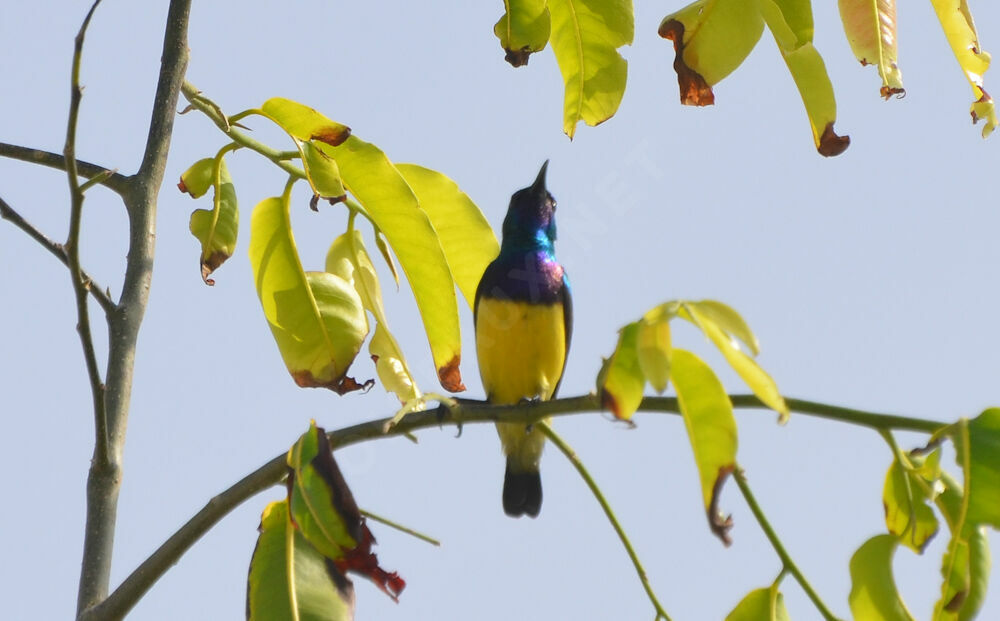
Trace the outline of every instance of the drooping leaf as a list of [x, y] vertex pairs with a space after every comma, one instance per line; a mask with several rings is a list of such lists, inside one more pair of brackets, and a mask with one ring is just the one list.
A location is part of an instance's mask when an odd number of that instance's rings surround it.
[[397, 395], [402, 404], [419, 397], [421, 393], [409, 368], [399, 345], [389, 329], [383, 305], [381, 292], [376, 272], [358, 231], [352, 229], [335, 239], [328, 252], [326, 262], [326, 271], [340, 275], [350, 282], [358, 292], [364, 306], [374, 316], [376, 323], [375, 332], [369, 344], [369, 352], [375, 364], [378, 377], [385, 389]]
[[893, 95], [903, 96], [905, 92], [902, 83], [902, 76], [897, 64], [897, 47], [896, 0], [839, 0], [840, 14], [847, 38], [853, 53], [862, 65], [876, 64], [883, 83], [879, 93], [886, 99]]
[[494, 26], [494, 32], [506, 54], [504, 59], [514, 67], [519, 67], [527, 64], [530, 54], [543, 50], [549, 39], [551, 22], [546, 0], [504, 0], [505, 12]]
[[367, 333], [367, 320], [361, 300], [354, 288], [342, 278], [326, 272], [305, 272], [300, 262], [291, 229], [288, 209], [290, 191], [281, 196], [262, 200], [253, 211], [249, 253], [257, 291], [267, 320], [287, 368], [298, 385], [305, 387], [326, 387], [341, 393], [362, 387], [346, 375]]
[[[204, 194], [208, 187], [214, 187], [213, 200], [213, 208], [209, 210], [198, 209], [192, 212], [189, 227], [191, 232], [201, 243], [200, 265], [203, 281], [210, 286], [216, 284], [210, 275], [235, 252], [238, 234], [238, 204], [234, 186], [223, 157], [198, 161], [181, 179], [181, 185], [185, 186], [191, 195], [196, 197]], [[204, 165], [206, 161], [211, 163], [208, 186], [204, 185]]]
[[747, 594], [727, 617], [724, 621], [790, 621], [787, 610], [784, 604], [783, 597], [775, 584], [768, 588], [759, 588]]
[[834, 130], [836, 115], [836, 104], [833, 89], [822, 58], [813, 45], [813, 24], [810, 0], [759, 0], [760, 11], [776, 42], [803, 100], [818, 152], [827, 157], [839, 155], [849, 146], [849, 136], [838, 136]]
[[692, 353], [675, 347], [672, 352], [671, 376], [694, 455], [699, 474], [704, 503], [711, 529], [727, 546], [730, 541], [727, 533], [731, 525], [731, 520], [721, 514], [718, 508], [718, 500], [724, 481], [735, 468], [737, 445], [737, 429], [731, 403], [721, 383], [706, 363]]
[[387, 572], [379, 567], [377, 556], [370, 550], [375, 541], [365, 522], [333, 456], [326, 432], [312, 421], [309, 429], [288, 452], [287, 459], [289, 471], [287, 487], [291, 521], [308, 541], [343, 573], [350, 571], [358, 573], [372, 580], [377, 587], [395, 600], [405, 586], [405, 581], [394, 572]]
[[726, 334], [741, 341], [748, 349], [752, 357], [760, 354], [760, 346], [757, 338], [743, 318], [736, 310], [724, 303], [714, 300], [700, 300], [698, 301], [685, 301], [686, 305], [696, 307], [701, 316], [708, 319], [715, 324]]
[[446, 390], [456, 392], [464, 390], [459, 367], [461, 356], [461, 342], [455, 284], [437, 234], [427, 215], [420, 207], [416, 196], [400, 173], [383, 152], [373, 145], [351, 136], [339, 147], [317, 146], [337, 161], [345, 185], [364, 207], [379, 229], [384, 233], [408, 279], [424, 324], [439, 379]]
[[499, 244], [489, 223], [481, 211], [453, 180], [438, 172], [413, 164], [396, 164], [397, 168], [415, 194], [421, 207], [428, 216], [436, 232], [452, 275], [470, 308], [474, 307], [475, 293], [480, 279], [487, 266], [499, 254]]
[[301, 621], [351, 621], [354, 617], [355, 598], [353, 584], [332, 562], [322, 556], [294, 527], [289, 518], [287, 500], [269, 504], [263, 511], [260, 527], [260, 534], [251, 560], [247, 588], [247, 617], [249, 621], [268, 621], [297, 619]]
[[658, 312], [654, 309], [640, 320], [637, 337], [637, 353], [640, 370], [645, 378], [657, 392], [661, 393], [666, 390], [670, 375], [671, 345], [671, 337], [669, 321], [670, 317]]
[[618, 53], [618, 48], [632, 43], [634, 32], [632, 0], [548, 0], [548, 6], [551, 17], [550, 41], [565, 84], [564, 101], [564, 132], [572, 140], [578, 122], [583, 121], [592, 126], [601, 123], [615, 114], [624, 94], [627, 75], [627, 61]]
[[928, 503], [930, 486], [921, 484], [916, 474], [901, 467], [898, 461], [894, 460], [887, 473], [883, 493], [883, 504], [888, 532], [898, 537], [900, 542], [918, 553], [922, 553], [927, 544], [938, 530], [938, 520]]
[[975, 99], [970, 109], [973, 121], [986, 120], [981, 135], [986, 138], [1000, 123], [993, 100], [983, 87], [983, 78], [990, 65], [991, 56], [980, 47], [974, 22], [966, 0], [930, 0], [933, 6], [954, 54], [972, 88]]
[[604, 407], [610, 410], [618, 419], [629, 420], [637, 409], [642, 399], [645, 380], [640, 365], [637, 349], [637, 339], [639, 331], [639, 322], [633, 322], [620, 329], [618, 342], [614, 352], [603, 364], [597, 379], [597, 389]]
[[967, 520], [974, 524], [988, 524], [1000, 530], [1000, 408], [989, 408], [967, 423], [968, 456], [962, 442], [956, 443], [957, 458], [963, 469], [968, 468], [968, 507]]
[[869, 621], [913, 621], [913, 617], [907, 609], [898, 592], [892, 573], [892, 558], [899, 540], [894, 536], [884, 534], [873, 537], [865, 542], [853, 555], [850, 562], [850, 571], [852, 586], [849, 596], [850, 608], [855, 619]]
[[314, 145], [313, 141], [306, 141], [296, 140], [302, 159], [307, 179], [315, 195], [321, 198], [336, 202], [342, 201], [347, 197], [336, 161]]
[[740, 0], [699, 0], [663, 18], [658, 31], [660, 36], [673, 41], [675, 53], [674, 68], [679, 82], [681, 103], [685, 105], [705, 106], [714, 104], [714, 94], [711, 87], [721, 81], [742, 63], [758, 42], [763, 30], [763, 22], [755, 2]]
[[268, 99], [261, 107], [261, 111], [280, 126], [288, 133], [299, 141], [309, 141], [314, 140], [333, 146], [341, 145], [350, 135], [350, 128], [334, 121], [312, 108], [291, 100], [279, 97]]
[[985, 526], [978, 526], [971, 529], [969, 537], [969, 591], [957, 616], [958, 621], [970, 621], [976, 617], [984, 602], [988, 591], [988, 585], [991, 563], [991, 556], [989, 542]]
[[[701, 302], [683, 302], [677, 315], [694, 323], [716, 346], [723, 354], [729, 363], [762, 402], [779, 413], [780, 420], [783, 424], [789, 418], [789, 410], [774, 381], [757, 363], [740, 349], [732, 333], [728, 333], [701, 311]], [[715, 303], [715, 311], [719, 310], [719, 303]], [[727, 316], [716, 312], [717, 316]], [[752, 333], [749, 338], [754, 341]]]

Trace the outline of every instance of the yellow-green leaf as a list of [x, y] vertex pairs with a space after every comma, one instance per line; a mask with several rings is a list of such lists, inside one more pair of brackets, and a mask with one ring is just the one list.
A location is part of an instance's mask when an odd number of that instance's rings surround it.
[[308, 182], [316, 196], [336, 202], [342, 201], [347, 197], [336, 161], [321, 150], [311, 141], [295, 140], [301, 155]]
[[608, 409], [619, 419], [629, 420], [637, 409], [642, 400], [645, 381], [640, 365], [637, 349], [637, 340], [639, 329], [639, 322], [634, 322], [627, 325], [620, 330], [618, 342], [615, 350], [609, 358], [605, 360], [597, 377], [597, 389], [604, 407]]
[[[722, 353], [731, 366], [764, 404], [778, 412], [782, 423], [789, 418], [789, 410], [774, 381], [757, 363], [740, 349], [732, 333], [724, 332], [722, 328], [703, 313], [701, 303], [697, 302], [686, 302], [681, 304], [678, 315], [691, 321], [711, 340]], [[720, 310], [716, 305], [715, 310]]]
[[887, 473], [883, 493], [883, 504], [888, 533], [898, 536], [900, 542], [918, 553], [922, 553], [927, 544], [938, 530], [938, 520], [932, 509], [928, 504], [930, 486], [922, 483], [917, 474], [906, 471], [901, 467], [898, 461], [894, 460]]
[[494, 26], [494, 32], [506, 53], [505, 60], [515, 67], [526, 65], [530, 54], [544, 49], [549, 37], [551, 22], [546, 0], [504, 0], [505, 12]]
[[344, 142], [350, 135], [350, 128], [334, 121], [312, 108], [291, 100], [279, 97], [268, 99], [260, 108], [263, 114], [274, 121], [293, 137], [301, 141], [308, 141], [313, 140], [336, 146]]
[[1000, 530], [1000, 408], [989, 408], [968, 423], [968, 460], [965, 459], [964, 447], [959, 442], [957, 449], [959, 462], [965, 469], [967, 460], [969, 485], [967, 520], [974, 524], [988, 524]]
[[714, 94], [711, 87], [721, 81], [742, 63], [758, 42], [763, 30], [763, 21], [755, 2], [744, 0], [699, 0], [663, 18], [658, 31], [660, 36], [673, 41], [675, 52], [674, 68], [678, 78], [681, 104], [687, 105], [705, 106], [714, 104]]
[[968, 509], [961, 484], [943, 470], [939, 475], [943, 489], [937, 497], [937, 505], [943, 514], [952, 534], [947, 550], [942, 559], [941, 573], [943, 579], [940, 598], [935, 606], [933, 620], [938, 621], [969, 621], [975, 617], [985, 598], [990, 570], [990, 551], [985, 526], [974, 524], [965, 519]]
[[744, 597], [732, 612], [726, 617], [724, 621], [789, 621], [788, 613], [784, 603], [782, 594], [777, 590], [777, 583], [768, 588], [762, 588], [752, 591]]
[[422, 395], [407, 364], [400, 347], [389, 329], [384, 310], [381, 292], [376, 272], [358, 231], [353, 229], [335, 239], [328, 252], [326, 262], [326, 271], [341, 275], [355, 287], [366, 309], [371, 312], [376, 322], [375, 332], [369, 344], [369, 352], [374, 362], [379, 379], [386, 390], [395, 394], [403, 404]]
[[699, 301], [687, 301], [683, 304], [696, 307], [701, 315], [717, 325], [724, 333], [741, 341], [748, 349], [752, 357], [760, 354], [760, 346], [757, 338], [743, 318], [736, 310], [724, 303], [714, 300], [701, 300]]
[[627, 62], [618, 52], [619, 47], [632, 44], [634, 32], [632, 0], [549, 0], [548, 5], [551, 16], [551, 30], [550, 41], [565, 84], [564, 103], [564, 131], [572, 140], [578, 122], [582, 120], [592, 126], [609, 119], [617, 110], [624, 93], [627, 75]]
[[847, 38], [853, 53], [862, 65], [876, 64], [882, 81], [881, 95], [887, 99], [894, 94], [901, 96], [905, 94], [901, 73], [897, 65], [897, 51], [896, 0], [839, 0], [840, 14]]
[[984, 74], [990, 66], [991, 56], [980, 47], [974, 22], [966, 0], [930, 0], [933, 6], [954, 54], [972, 88], [975, 99], [971, 107], [971, 112], [974, 123], [985, 119], [982, 135], [985, 139], [1000, 123], [993, 100], [983, 87]]
[[351, 621], [354, 617], [355, 598], [352, 582], [323, 557], [294, 527], [289, 519], [287, 501], [269, 503], [262, 513], [259, 537], [251, 560], [247, 586], [247, 617], [249, 621], [268, 621], [297, 619], [301, 621]]
[[701, 490], [708, 518], [713, 532], [728, 544], [727, 531], [731, 523], [720, 514], [717, 504], [722, 485], [726, 478], [735, 469], [737, 445], [737, 429], [731, 403], [721, 383], [709, 366], [694, 354], [686, 350], [674, 348], [672, 352], [671, 376], [694, 455], [699, 474]]
[[852, 586], [849, 596], [850, 608], [855, 619], [869, 621], [913, 621], [913, 617], [907, 609], [898, 592], [892, 573], [892, 560], [898, 541], [894, 535], [878, 535], [868, 540], [855, 552], [850, 561], [850, 571]]
[[436, 232], [452, 275], [470, 308], [474, 307], [475, 294], [480, 279], [487, 266], [499, 254], [499, 244], [490, 224], [480, 210], [456, 183], [442, 173], [413, 164], [396, 164], [397, 168], [415, 194], [421, 207], [428, 216]]
[[193, 198], [199, 198], [205, 194], [213, 185], [216, 158], [210, 157], [199, 160], [189, 167], [181, 176], [177, 187], [180, 191], [188, 194]]
[[341, 393], [361, 387], [345, 376], [367, 333], [367, 321], [361, 299], [350, 284], [336, 275], [324, 272], [305, 272], [300, 262], [291, 229], [288, 209], [290, 186], [284, 195], [263, 200], [254, 209], [251, 222], [250, 258], [257, 290], [267, 320], [286, 366], [298, 385], [305, 387], [326, 387]]
[[380, 149], [352, 135], [339, 147], [318, 146], [337, 161], [345, 186], [360, 202], [391, 245], [410, 284], [425, 327], [437, 373], [443, 387], [454, 392], [464, 390], [459, 367], [461, 356], [461, 342], [455, 284], [437, 234], [427, 215], [420, 207], [416, 196], [401, 174]]
[[849, 136], [838, 136], [833, 129], [836, 118], [836, 104], [833, 89], [822, 58], [812, 43], [812, 17], [810, 0], [759, 0], [760, 10], [768, 27], [771, 31], [802, 98], [810, 124], [815, 144], [819, 153], [827, 157], [839, 155], [849, 146]]
[[344, 557], [345, 553], [356, 548], [362, 540], [360, 513], [351, 493], [332, 455], [330, 445], [323, 430], [312, 421], [309, 428], [289, 450], [286, 459], [289, 471], [288, 499], [292, 521], [307, 540], [322, 554], [329, 559], [336, 560]]
[[970, 621], [975, 618], [987, 595], [991, 561], [991, 556], [986, 527], [979, 526], [971, 529], [969, 540], [969, 562], [970, 584], [969, 591], [958, 614], [958, 621]]
[[667, 387], [670, 375], [671, 347], [671, 336], [669, 322], [669, 317], [654, 312], [652, 317], [648, 314], [639, 323], [637, 339], [637, 353], [640, 369], [645, 378], [657, 392], [662, 393]]
[[[208, 187], [214, 187], [213, 208], [209, 210], [196, 210], [192, 212], [189, 225], [191, 233], [201, 242], [200, 262], [202, 278], [207, 285], [214, 285], [215, 281], [209, 276], [234, 253], [237, 241], [239, 212], [234, 186], [223, 157], [207, 159], [212, 163]], [[193, 176], [204, 177], [200, 174], [190, 176], [186, 182], [182, 175], [182, 184], [187, 185], [192, 196], [204, 194], [203, 179], [194, 180]], [[199, 171], [205, 167], [200, 165], [207, 160], [202, 160], [187, 171], [190, 173], [197, 167]]]

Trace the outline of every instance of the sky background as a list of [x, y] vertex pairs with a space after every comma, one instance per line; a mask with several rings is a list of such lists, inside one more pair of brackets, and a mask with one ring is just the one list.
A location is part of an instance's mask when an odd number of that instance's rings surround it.
[[[999, 136], [984, 142], [969, 121], [971, 94], [928, 2], [904, 3], [897, 21], [906, 98], [881, 101], [876, 69], [860, 67], [847, 47], [835, 2], [815, 2], [816, 44], [825, 59], [838, 96], [837, 132], [853, 138], [845, 154], [828, 160], [815, 153], [801, 100], [768, 33], [740, 69], [715, 88], [717, 106], [701, 110], [679, 106], [671, 43], [655, 34], [661, 18], [682, 2], [637, 2], [635, 43], [622, 51], [629, 62], [628, 88], [617, 116], [597, 128], [580, 127], [572, 144], [562, 132], [562, 80], [548, 49], [517, 70], [506, 64], [492, 29], [503, 3], [442, 2], [194, 2], [188, 78], [231, 115], [279, 95], [316, 107], [383, 149], [392, 160], [429, 166], [454, 178], [499, 229], [511, 193], [531, 182], [547, 158], [549, 189], [559, 202], [557, 254], [573, 280], [576, 329], [561, 392], [565, 397], [587, 393], [621, 326], [669, 298], [717, 298], [739, 309], [762, 341], [761, 361], [785, 395], [948, 422], [1000, 403], [1000, 289], [997, 278]], [[246, 254], [251, 208], [283, 188], [285, 174], [246, 149], [227, 157], [242, 209], [240, 247], [207, 288], [198, 272], [198, 244], [188, 231], [189, 213], [202, 206], [174, 188], [181, 171], [224, 145], [224, 137], [204, 116], [179, 116], [159, 204], [156, 269], [137, 360], [112, 581], [115, 585], [211, 497], [290, 446], [313, 418], [328, 430], [392, 414], [397, 402], [377, 385], [368, 395], [299, 389], [288, 376], [256, 300]], [[357, 619], [651, 619], [654, 613], [617, 538], [576, 472], [550, 447], [542, 462], [545, 505], [538, 520], [507, 519], [499, 506], [504, 461], [492, 426], [468, 425], [459, 439], [452, 428], [419, 432], [419, 445], [398, 438], [368, 443], [335, 453], [359, 504], [443, 540], [439, 549], [374, 523], [379, 559], [409, 582], [397, 606], [362, 579], [357, 579]], [[0, 553], [9, 571], [1, 590], [7, 619], [66, 619], [73, 615], [81, 550], [86, 471], [92, 451], [93, 423], [68, 272], [18, 229], [0, 222], [0, 413], [0, 466], [7, 476], [5, 511], [0, 512]], [[676, 620], [722, 619], [749, 590], [770, 584], [781, 565], [732, 483], [722, 492], [721, 507], [734, 515], [733, 546], [725, 549], [708, 530], [686, 433], [678, 417], [641, 413], [633, 430], [597, 414], [559, 419], [557, 427], [591, 469], [629, 533], [663, 605]], [[846, 618], [850, 555], [867, 538], [885, 530], [880, 495], [891, 452], [874, 431], [795, 415], [783, 428], [765, 411], [739, 411], [740, 458], [759, 501], [790, 552], [829, 606]], [[93, 18], [84, 54], [77, 156], [131, 174], [141, 158], [159, 61], [166, 4], [106, 0]], [[0, 140], [60, 152], [64, 141], [72, 41], [90, 2], [0, 4]], [[197, 543], [133, 610], [133, 620], [243, 618], [246, 573], [262, 508], [283, 493], [276, 487], [246, 502]], [[65, 238], [69, 211], [65, 177], [58, 172], [0, 158], [0, 196], [57, 241]], [[117, 298], [125, 258], [126, 218], [117, 196], [99, 188], [87, 193], [81, 250], [85, 268]], [[901, 548], [895, 558], [898, 584], [917, 619], [927, 619], [940, 590], [939, 565], [948, 538], [941, 533], [921, 557]], [[295, 234], [306, 269], [321, 269], [327, 245], [347, 224], [341, 207], [309, 212], [307, 190], [299, 183], [293, 199]], [[425, 337], [405, 282], [395, 295], [383, 270], [390, 321], [424, 390], [438, 389]], [[706, 357], [733, 393], [746, 391], [703, 337], [680, 325], [674, 341]], [[971, 1], [984, 49], [1000, 54], [1000, 5]], [[469, 311], [462, 308], [466, 397], [481, 397]], [[819, 615], [790, 577], [782, 587], [793, 620]], [[1000, 618], [1000, 581], [994, 580], [980, 619]], [[254, 136], [284, 149], [281, 134], [254, 119]], [[99, 309], [93, 306], [100, 355], [107, 350]], [[923, 443], [924, 435], [897, 434], [904, 449]], [[372, 366], [361, 356], [353, 374], [371, 378]], [[1000, 73], [987, 76], [986, 90], [1000, 89]]]

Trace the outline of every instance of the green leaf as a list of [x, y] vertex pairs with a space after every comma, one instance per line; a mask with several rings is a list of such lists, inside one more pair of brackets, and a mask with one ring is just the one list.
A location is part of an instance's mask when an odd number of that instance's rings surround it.
[[302, 621], [348, 621], [354, 618], [355, 597], [352, 583], [329, 561], [322, 556], [294, 527], [289, 519], [287, 501], [270, 503], [263, 511], [258, 540], [252, 556], [248, 578], [247, 617], [249, 621], [283, 621], [295, 619]]
[[724, 621], [789, 621], [788, 613], [784, 603], [782, 594], [777, 590], [777, 583], [768, 588], [759, 588], [747, 594], [727, 617]]
[[505, 12], [494, 26], [494, 32], [500, 41], [501, 46], [506, 52], [505, 60], [515, 67], [526, 65], [530, 54], [544, 49], [550, 34], [551, 20], [546, 0], [504, 0]]
[[416, 196], [400, 173], [383, 152], [373, 145], [352, 136], [336, 148], [317, 145], [336, 160], [346, 187], [364, 207], [371, 218], [387, 238], [409, 282], [422, 317], [440, 382], [445, 389], [454, 392], [464, 390], [459, 367], [461, 356], [461, 342], [455, 284], [437, 234], [427, 215], [420, 207]]
[[345, 375], [367, 334], [367, 320], [361, 300], [354, 288], [342, 278], [325, 272], [305, 272], [302, 267], [292, 234], [289, 217], [290, 185], [283, 196], [269, 198], [260, 202], [253, 211], [249, 253], [257, 291], [267, 320], [287, 368], [298, 385], [305, 387], [326, 387], [341, 393], [361, 387]]
[[475, 294], [479, 281], [488, 265], [499, 254], [499, 244], [489, 223], [481, 211], [453, 180], [438, 172], [413, 164], [395, 164], [416, 196], [420, 206], [428, 216], [436, 232], [452, 275], [470, 308], [474, 307]]
[[235, 188], [222, 156], [199, 161], [185, 174], [192, 173], [187, 180], [182, 176], [181, 184], [187, 186], [192, 196], [200, 196], [206, 191], [204, 183], [204, 162], [211, 163], [208, 187], [215, 187], [212, 210], [196, 210], [192, 212], [189, 226], [191, 233], [200, 241], [202, 249], [200, 257], [201, 272], [204, 282], [210, 286], [216, 284], [210, 275], [234, 253], [237, 241], [239, 212]]
[[698, 301], [686, 301], [685, 305], [696, 307], [700, 315], [715, 324], [727, 335], [737, 339], [747, 346], [751, 355], [756, 357], [760, 352], [760, 346], [757, 338], [743, 318], [736, 310], [722, 302], [714, 300], [702, 300]]
[[810, 0], [759, 0], [760, 11], [776, 42], [803, 100], [818, 152], [825, 156], [837, 156], [849, 146], [849, 136], [838, 136], [833, 129], [836, 118], [836, 104], [833, 89], [822, 58], [813, 45], [813, 24]]
[[968, 471], [969, 483], [969, 491], [967, 520], [974, 524], [988, 524], [1000, 530], [1000, 408], [989, 408], [967, 424], [968, 433], [967, 442], [969, 448], [967, 460], [963, 446], [964, 442], [956, 443], [957, 457], [962, 468]]
[[940, 473], [940, 481], [943, 488], [936, 501], [952, 532], [952, 537], [942, 561], [941, 571], [943, 579], [941, 597], [935, 606], [934, 621], [964, 621], [974, 619], [985, 598], [990, 570], [990, 556], [987, 535], [984, 527], [971, 523], [964, 519], [968, 510], [961, 485], [945, 471]]
[[306, 539], [325, 557], [334, 560], [343, 558], [346, 551], [356, 548], [362, 539], [361, 529], [361, 515], [350, 491], [333, 457], [325, 433], [312, 421], [309, 429], [289, 450], [286, 461], [289, 468], [289, 503], [292, 520]]
[[297, 102], [284, 98], [277, 97], [267, 100], [261, 107], [261, 112], [280, 126], [293, 137], [300, 141], [307, 141], [314, 140], [333, 146], [341, 145], [350, 135], [350, 128], [328, 118], [314, 109]]
[[366, 309], [371, 312], [376, 322], [375, 332], [369, 344], [369, 352], [373, 359], [379, 379], [386, 390], [397, 395], [402, 404], [420, 397], [421, 393], [409, 368], [399, 345], [389, 329], [383, 305], [382, 296], [376, 272], [358, 231], [352, 229], [335, 239], [328, 252], [326, 262], [326, 271], [342, 276], [355, 287]]
[[346, 194], [336, 161], [327, 155], [310, 141], [296, 140], [302, 159], [307, 179], [315, 195], [333, 202], [339, 202], [346, 199]]
[[193, 198], [197, 199], [204, 195], [213, 186], [216, 158], [210, 157], [199, 160], [189, 167], [181, 176], [177, 187], [182, 192], [187, 193]]
[[982, 119], [986, 121], [981, 135], [986, 138], [1000, 124], [993, 100], [983, 88], [983, 78], [990, 65], [991, 56], [980, 47], [974, 22], [966, 0], [930, 0], [933, 6], [952, 50], [972, 88], [975, 99], [970, 109], [974, 123]]
[[551, 44], [565, 84], [564, 105], [564, 131], [572, 140], [578, 122], [582, 120], [592, 126], [609, 119], [617, 110], [625, 90], [627, 74], [627, 62], [617, 51], [619, 47], [632, 44], [634, 31], [632, 0], [549, 0], [548, 5], [551, 16]]
[[694, 455], [696, 465], [698, 469], [703, 498], [711, 528], [728, 546], [729, 541], [727, 531], [731, 525], [730, 520], [721, 516], [717, 506], [719, 494], [726, 477], [735, 469], [737, 445], [737, 429], [731, 403], [721, 383], [708, 365], [694, 354], [686, 350], [674, 348], [672, 352], [671, 376]]
[[[680, 305], [678, 316], [687, 319], [696, 325], [718, 348], [732, 367], [748, 385], [756, 396], [765, 404], [779, 413], [782, 424], [789, 418], [789, 410], [774, 381], [753, 359], [739, 349], [734, 333], [728, 333], [718, 324], [711, 320], [708, 315], [702, 313], [703, 302], [685, 302]], [[755, 342], [755, 338], [738, 315], [732, 317], [730, 313], [720, 312], [722, 304], [718, 302], [704, 306], [711, 309], [714, 315], [723, 319], [727, 326], [732, 325], [736, 318], [737, 333], [743, 333], [743, 337]], [[725, 307], [734, 314], [733, 310]]]
[[681, 104], [704, 106], [714, 104], [714, 94], [711, 88], [742, 64], [759, 40], [763, 30], [763, 21], [755, 2], [743, 0], [699, 0], [663, 18], [658, 30], [660, 36], [674, 42], [675, 55], [674, 68], [678, 78]]
[[902, 76], [897, 64], [897, 43], [896, 0], [839, 0], [840, 14], [847, 38], [853, 53], [862, 65], [873, 64], [877, 65], [882, 82], [880, 93], [886, 99], [895, 94], [902, 97], [905, 93], [902, 83]]
[[972, 528], [969, 538], [969, 590], [958, 616], [958, 621], [970, 621], [975, 618], [987, 595], [991, 561], [989, 541], [985, 527], [980, 526]]
[[892, 560], [898, 541], [894, 535], [877, 535], [864, 543], [853, 555], [850, 562], [850, 570], [852, 586], [849, 596], [850, 608], [855, 619], [869, 621], [913, 621], [913, 618], [900, 597], [892, 573]]
[[637, 355], [641, 372], [657, 392], [661, 393], [666, 390], [670, 375], [671, 347], [671, 336], [668, 316], [654, 310], [651, 316], [649, 312], [639, 323], [637, 339]]
[[597, 377], [597, 389], [604, 407], [610, 410], [618, 419], [629, 420], [637, 409], [642, 400], [645, 380], [639, 361], [637, 349], [637, 339], [639, 331], [639, 322], [633, 322], [623, 327], [619, 332], [619, 338], [615, 349], [610, 358], [605, 360]]
[[883, 503], [887, 529], [890, 534], [896, 535], [903, 544], [921, 554], [938, 529], [938, 520], [928, 503], [930, 488], [917, 474], [904, 469], [895, 459], [887, 471], [883, 494]]

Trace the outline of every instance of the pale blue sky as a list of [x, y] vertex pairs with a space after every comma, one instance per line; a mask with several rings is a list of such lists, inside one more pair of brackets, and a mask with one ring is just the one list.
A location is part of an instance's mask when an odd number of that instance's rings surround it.
[[[899, 40], [907, 98], [882, 102], [875, 68], [858, 66], [845, 41], [834, 2], [816, 3], [816, 39], [838, 92], [838, 131], [853, 137], [846, 154], [829, 160], [816, 155], [799, 97], [768, 34], [741, 69], [717, 87], [714, 109], [680, 107], [669, 44], [655, 34], [660, 19], [682, 2], [637, 3], [635, 44], [623, 52], [630, 64], [628, 89], [617, 117], [597, 128], [580, 127], [573, 144], [562, 135], [562, 83], [549, 50], [516, 71], [505, 63], [492, 30], [502, 2], [194, 2], [188, 78], [231, 114], [279, 95], [313, 105], [384, 149], [395, 161], [420, 163], [452, 176], [498, 229], [511, 192], [530, 183], [543, 160], [550, 159], [549, 188], [559, 202], [557, 252], [575, 286], [575, 334], [562, 391], [567, 396], [591, 391], [601, 356], [611, 352], [617, 328], [666, 299], [712, 297], [742, 311], [762, 342], [761, 360], [786, 395], [948, 421], [1000, 403], [998, 136], [983, 142], [967, 116], [971, 95], [927, 1], [901, 6]], [[285, 371], [255, 297], [246, 254], [250, 211], [259, 200], [280, 193], [285, 176], [250, 151], [228, 157], [242, 209], [241, 245], [209, 289], [199, 279], [196, 242], [186, 227], [196, 203], [173, 188], [180, 173], [195, 160], [217, 152], [224, 138], [203, 116], [179, 116], [160, 203], [157, 266], [137, 363], [113, 577], [115, 584], [212, 496], [289, 446], [313, 418], [329, 429], [392, 414], [396, 402], [378, 386], [366, 396], [297, 389]], [[437, 549], [374, 523], [380, 561], [409, 581], [398, 605], [357, 579], [358, 619], [651, 619], [654, 614], [617, 539], [576, 473], [550, 448], [543, 460], [545, 506], [538, 520], [508, 520], [499, 507], [503, 462], [493, 428], [469, 425], [459, 440], [452, 429], [422, 431], [418, 446], [397, 438], [336, 453], [359, 504], [444, 540]], [[0, 223], [1, 304], [0, 410], [5, 421], [0, 464], [9, 481], [0, 528], [0, 552], [9, 570], [3, 591], [6, 619], [66, 619], [73, 614], [82, 537], [84, 484], [94, 431], [66, 270], [9, 223]], [[781, 566], [732, 484], [722, 495], [722, 508], [734, 514], [733, 547], [724, 549], [706, 527], [685, 430], [675, 416], [639, 415], [633, 430], [591, 414], [557, 422], [615, 506], [665, 607], [676, 620], [720, 620], [749, 589], [769, 584]], [[881, 487], [891, 454], [875, 432], [796, 416], [782, 428], [768, 412], [740, 411], [740, 463], [787, 547], [830, 607], [847, 617], [848, 558], [865, 539], [883, 530]], [[165, 4], [107, 0], [96, 12], [85, 49], [78, 155], [132, 173], [142, 150], [159, 59]], [[0, 5], [1, 140], [60, 152], [63, 143], [72, 39], [90, 2], [57, 1]], [[131, 619], [242, 619], [246, 571], [262, 508], [283, 493], [277, 488], [248, 501], [194, 547], [134, 610]], [[0, 196], [54, 238], [64, 239], [68, 209], [65, 179], [59, 173], [0, 158]], [[85, 267], [117, 296], [125, 250], [124, 209], [110, 192], [88, 193], [82, 251]], [[926, 619], [939, 592], [940, 536], [921, 558], [903, 549], [896, 556], [897, 579], [916, 618]], [[327, 245], [346, 224], [343, 209], [307, 210], [308, 194], [299, 187], [293, 208], [297, 239], [307, 270], [320, 268]], [[406, 286], [390, 299], [390, 320], [426, 390], [436, 388], [427, 345]], [[972, 1], [984, 49], [1000, 54], [1000, 7]], [[466, 395], [481, 397], [469, 313], [463, 310]], [[783, 587], [792, 619], [819, 618], [796, 584], [787, 578]], [[721, 365], [703, 337], [679, 327], [676, 340]], [[1000, 587], [995, 579], [980, 619], [1000, 619]], [[254, 120], [255, 136], [280, 146], [280, 135]], [[720, 373], [732, 392], [745, 391], [730, 373]], [[1000, 88], [999, 73], [987, 76], [987, 90]], [[923, 438], [900, 434], [904, 448]], [[373, 375], [362, 359], [356, 376]]]

